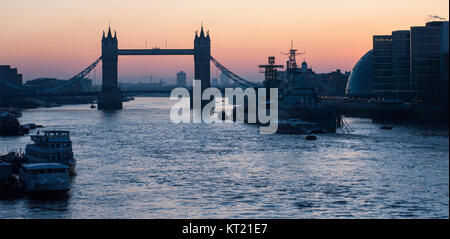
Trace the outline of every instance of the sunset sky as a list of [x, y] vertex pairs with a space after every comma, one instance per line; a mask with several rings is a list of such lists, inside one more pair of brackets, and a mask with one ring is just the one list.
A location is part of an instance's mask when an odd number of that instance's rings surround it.
[[[158, 1], [130, 0], [126, 1], [110, 0], [80, 0], [74, 1], [62, 0], [2, 0], [0, 4], [0, 64], [16, 66], [26, 81], [39, 77], [54, 77], [64, 79], [74, 75], [86, 67], [100, 56], [102, 31], [107, 29], [109, 21], [113, 30], [117, 30], [119, 48], [140, 48], [151, 47], [169, 48], [193, 48], [194, 32], [199, 29], [202, 21], [206, 30], [210, 31], [212, 42], [211, 54], [229, 69], [241, 76], [250, 80], [263, 80], [257, 65], [267, 63], [267, 56], [275, 56], [278, 64], [284, 64], [287, 57], [279, 53], [288, 51], [292, 39], [296, 48], [307, 53], [298, 60], [306, 59], [316, 72], [328, 72], [339, 68], [343, 71], [352, 69], [357, 60], [372, 47], [372, 34], [389, 34], [394, 30], [408, 29], [414, 25], [423, 25], [429, 20], [428, 15], [436, 15], [449, 19], [448, 0], [313, 0], [306, 1], [282, 0], [275, 1], [259, 0], [229, 0], [225, 1], [207, 0], [170, 0]], [[182, 70], [188, 72], [188, 79], [193, 77], [193, 56], [119, 56], [119, 81], [149, 81], [144, 77], [151, 74], [161, 78], [174, 79], [176, 72]], [[97, 67], [95, 76], [98, 84], [101, 78], [101, 68]], [[217, 77], [219, 73], [212, 64], [211, 77]], [[88, 76], [94, 79], [94, 72]]]

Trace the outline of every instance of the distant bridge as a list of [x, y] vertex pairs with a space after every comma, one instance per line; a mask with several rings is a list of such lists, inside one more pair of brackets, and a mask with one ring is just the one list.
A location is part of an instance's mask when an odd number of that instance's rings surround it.
[[[108, 34], [103, 33], [102, 44], [102, 56], [98, 57], [95, 61], [79, 73], [58, 85], [44, 89], [28, 89], [0, 80], [0, 86], [4, 86], [1, 92], [4, 96], [18, 98], [80, 96], [97, 96], [100, 108], [113, 108], [120, 109], [122, 105], [122, 101], [121, 97], [122, 93], [118, 86], [117, 72], [118, 64], [118, 56], [129, 55], [194, 55], [194, 67], [195, 79], [201, 80], [202, 84], [202, 90], [210, 86], [210, 64], [211, 62], [225, 75], [232, 81], [244, 88], [253, 88], [262, 86], [262, 84], [249, 81], [234, 73], [223, 65], [210, 54], [210, 38], [209, 33], [204, 33], [202, 25], [201, 31], [199, 35], [195, 34], [194, 45], [194, 49], [162, 49], [158, 48], [148, 49], [119, 49], [116, 34], [112, 37], [111, 29], [108, 29]], [[84, 78], [97, 66], [100, 61], [102, 61], [102, 90], [99, 92], [63, 92], [67, 89], [70, 89]], [[156, 93], [167, 94], [171, 91], [164, 89], [156, 89], [154, 90], [148, 90], [124, 91], [125, 94], [147, 94]], [[318, 79], [317, 84], [330, 92], [334, 91]]]

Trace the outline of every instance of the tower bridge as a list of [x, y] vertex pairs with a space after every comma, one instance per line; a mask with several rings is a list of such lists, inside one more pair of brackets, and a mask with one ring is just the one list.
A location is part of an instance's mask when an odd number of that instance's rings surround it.
[[148, 49], [118, 49], [118, 42], [116, 32], [113, 36], [109, 27], [107, 35], [103, 32], [102, 43], [102, 71], [103, 75], [102, 82], [102, 89], [98, 99], [98, 109], [122, 109], [122, 93], [118, 86], [117, 72], [119, 55], [194, 55], [194, 79], [201, 80], [202, 92], [205, 89], [210, 87], [210, 70], [211, 48], [209, 32], [205, 34], [204, 30], [202, 25], [200, 35], [196, 32], [194, 40], [194, 49], [162, 49], [158, 48]]
[[[6, 81], [0, 80], [0, 85], [3, 84], [6, 88], [4, 96], [9, 97], [8, 92], [14, 92], [14, 97], [18, 98], [49, 97], [54, 96], [61, 97], [65, 95], [70, 96], [76, 96], [97, 95], [98, 99], [98, 109], [122, 109], [122, 92], [118, 85], [118, 62], [119, 56], [130, 55], [130, 56], [145, 55], [151, 55], [155, 56], [160, 55], [192, 55], [194, 59], [194, 79], [201, 80], [201, 91], [210, 87], [210, 64], [211, 62], [222, 72], [234, 82], [244, 87], [254, 87], [258, 84], [246, 80], [231, 71], [224, 66], [211, 56], [211, 41], [209, 32], [205, 32], [202, 25], [200, 32], [195, 33], [193, 49], [162, 49], [158, 48], [148, 49], [119, 49], [116, 31], [113, 36], [110, 26], [107, 33], [103, 32], [101, 43], [101, 56], [82, 71], [69, 79], [64, 83], [46, 89], [32, 90], [27, 89], [11, 84]], [[98, 64], [102, 60], [102, 86], [100, 92], [82, 93], [64, 93], [64, 89], [71, 87], [88, 75]], [[7, 91], [11, 89], [14, 91]]]

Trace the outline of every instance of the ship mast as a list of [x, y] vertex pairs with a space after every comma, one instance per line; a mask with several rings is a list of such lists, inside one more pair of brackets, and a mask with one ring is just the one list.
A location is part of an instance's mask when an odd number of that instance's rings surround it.
[[298, 52], [297, 53], [298, 49], [294, 49], [293, 42], [293, 40], [291, 40], [291, 46], [289, 52], [290, 53], [285, 53], [281, 52], [281, 54], [286, 55], [288, 55], [287, 69], [288, 71], [292, 69], [297, 69], [296, 55], [303, 55], [306, 53], [304, 52]]

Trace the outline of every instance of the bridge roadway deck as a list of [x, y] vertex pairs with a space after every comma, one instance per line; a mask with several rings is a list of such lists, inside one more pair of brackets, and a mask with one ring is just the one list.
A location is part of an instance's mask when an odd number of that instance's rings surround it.
[[192, 49], [161, 49], [158, 48], [154, 49], [119, 49], [118, 51], [118, 55], [194, 55], [194, 50]]

